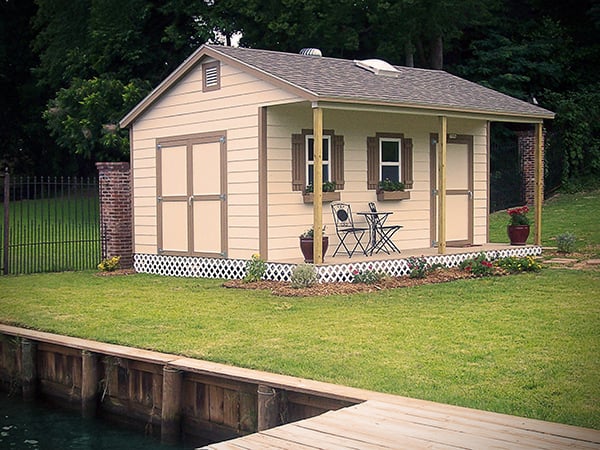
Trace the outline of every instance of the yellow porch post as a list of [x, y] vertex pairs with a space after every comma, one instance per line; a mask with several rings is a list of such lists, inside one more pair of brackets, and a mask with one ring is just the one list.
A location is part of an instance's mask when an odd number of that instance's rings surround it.
[[313, 182], [314, 192], [313, 215], [313, 228], [314, 232], [313, 249], [314, 264], [322, 264], [323, 260], [322, 247], [323, 226], [322, 211], [322, 201], [323, 169], [322, 165], [323, 157], [323, 111], [317, 104], [313, 104], [313, 124], [314, 146], [314, 177]]
[[438, 150], [438, 254], [446, 254], [446, 218], [447, 214], [446, 201], [446, 170], [447, 148], [447, 116], [440, 116], [440, 126]]
[[534, 197], [535, 219], [535, 234], [534, 241], [535, 245], [541, 245], [542, 237], [542, 210], [544, 197], [543, 190], [543, 176], [544, 172], [543, 163], [543, 124], [537, 122], [535, 131], [536, 135], [535, 148], [535, 193]]

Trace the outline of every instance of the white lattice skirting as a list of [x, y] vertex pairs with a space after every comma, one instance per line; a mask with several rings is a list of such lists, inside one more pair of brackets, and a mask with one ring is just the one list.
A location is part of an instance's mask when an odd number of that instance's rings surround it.
[[[134, 254], [134, 267], [137, 272], [170, 276], [231, 279], [239, 279], [245, 277], [247, 260], [211, 258], [184, 256], [172, 256], [148, 254]], [[401, 276], [410, 274], [410, 270], [406, 259], [400, 259], [369, 261], [318, 266], [317, 271], [320, 282], [339, 282], [352, 281], [354, 271], [374, 270], [384, 272], [391, 276]], [[425, 256], [425, 260], [431, 264], [440, 264], [447, 267], [456, 267], [464, 260], [476, 257], [481, 253], [485, 253], [488, 260], [510, 257], [538, 256], [542, 254], [542, 248], [538, 246], [527, 246], [498, 250], [481, 251], [457, 254]], [[289, 281], [295, 264], [267, 263], [267, 270], [264, 278], [268, 280], [283, 281]]]

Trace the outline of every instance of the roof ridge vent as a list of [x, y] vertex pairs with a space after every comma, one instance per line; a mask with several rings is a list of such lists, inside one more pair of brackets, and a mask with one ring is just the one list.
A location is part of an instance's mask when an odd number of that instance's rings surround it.
[[362, 68], [371, 72], [376, 75], [380, 76], [399, 77], [399, 71], [393, 66], [387, 62], [383, 60], [379, 59], [367, 59], [365, 60], [354, 60], [354, 64], [358, 67]]
[[299, 53], [303, 55], [314, 56], [322, 57], [322, 53], [320, 49], [316, 48], [302, 48]]

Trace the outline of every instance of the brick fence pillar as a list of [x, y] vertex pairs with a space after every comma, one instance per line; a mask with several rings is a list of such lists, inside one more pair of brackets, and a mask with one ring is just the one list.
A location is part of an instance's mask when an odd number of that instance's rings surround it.
[[128, 162], [97, 162], [96, 166], [99, 173], [100, 219], [100, 226], [102, 242], [102, 258], [121, 256], [120, 268], [131, 268], [133, 264], [131, 190], [130, 167]]
[[[535, 199], [535, 158], [536, 142], [535, 129], [517, 132], [519, 153], [520, 157], [522, 178], [521, 185], [521, 198], [528, 206], [533, 207]], [[542, 191], [544, 181], [542, 178]], [[543, 140], [545, 139], [545, 135], [543, 135]], [[542, 141], [542, 150], [544, 144]]]

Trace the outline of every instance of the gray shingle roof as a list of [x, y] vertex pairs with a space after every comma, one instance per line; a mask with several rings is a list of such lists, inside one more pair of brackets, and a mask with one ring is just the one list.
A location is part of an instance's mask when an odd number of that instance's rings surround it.
[[442, 71], [395, 66], [399, 73], [397, 78], [376, 75], [369, 71], [356, 66], [352, 60], [348, 60], [263, 50], [207, 45], [210, 49], [313, 94], [320, 99], [351, 101], [362, 103], [387, 103], [395, 105], [423, 107], [495, 114], [505, 114], [538, 118], [551, 118], [555, 115], [552, 112]]
[[457, 113], [482, 114], [495, 120], [506, 115], [506, 121], [537, 122], [555, 117], [552, 112], [442, 71], [394, 66], [398, 71], [398, 77], [378, 76], [368, 70], [356, 66], [352, 60], [313, 56], [264, 50], [208, 45], [203, 45], [185, 61], [121, 120], [120, 126], [127, 127], [201, 60], [207, 56], [230, 61], [257, 73], [264, 78], [281, 83], [308, 100], [384, 105], [407, 108], [417, 108], [443, 114], [449, 111]]

